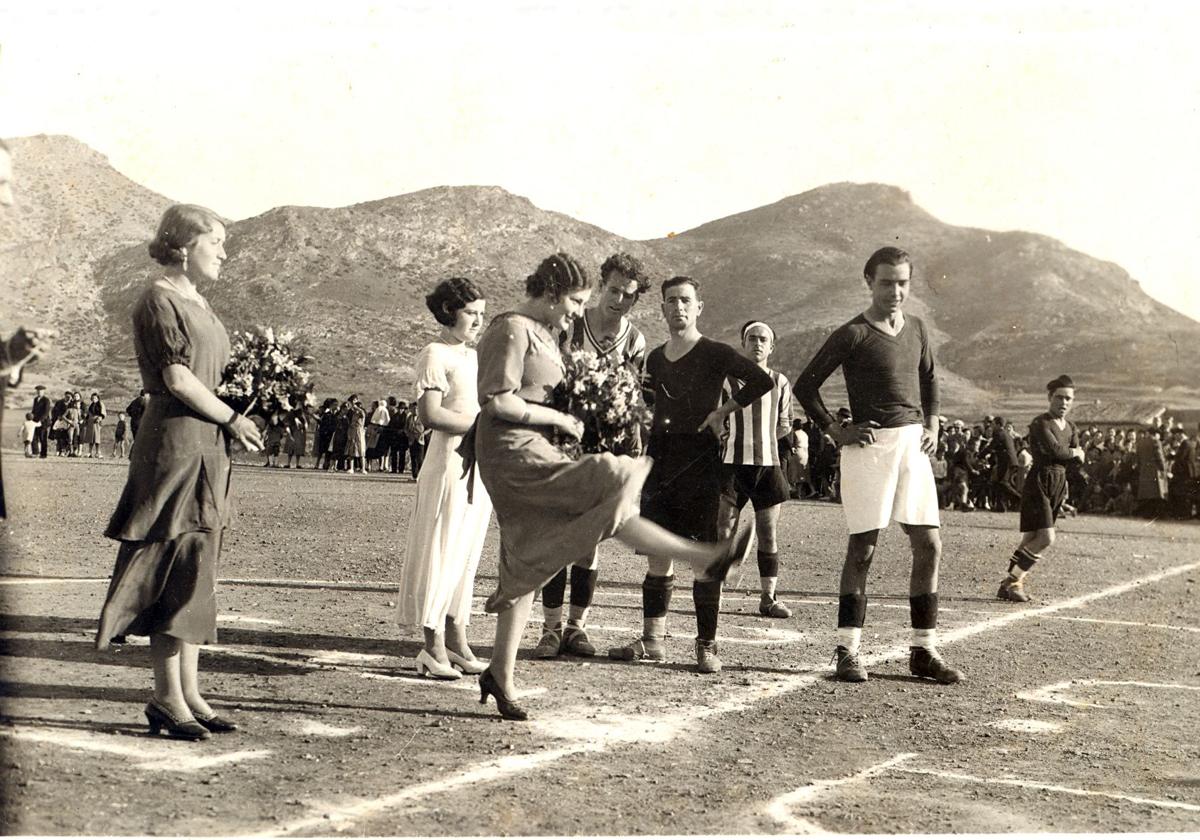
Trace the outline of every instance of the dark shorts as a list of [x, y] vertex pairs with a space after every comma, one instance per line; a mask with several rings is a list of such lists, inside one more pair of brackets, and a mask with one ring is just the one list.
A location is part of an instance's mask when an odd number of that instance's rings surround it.
[[1021, 496], [1019, 529], [1023, 533], [1054, 527], [1056, 520], [1060, 514], [1068, 492], [1067, 478], [1065, 469], [1051, 467], [1031, 470], [1026, 479]]
[[722, 486], [722, 497], [729, 504], [740, 510], [746, 505], [747, 501], [751, 502], [755, 511], [764, 510], [782, 503], [790, 497], [788, 485], [782, 468], [778, 466], [764, 466], [721, 464]]
[[710, 542], [717, 539], [721, 492], [719, 444], [712, 435], [673, 435], [651, 441], [649, 452], [655, 461], [642, 490], [641, 515], [680, 536]]

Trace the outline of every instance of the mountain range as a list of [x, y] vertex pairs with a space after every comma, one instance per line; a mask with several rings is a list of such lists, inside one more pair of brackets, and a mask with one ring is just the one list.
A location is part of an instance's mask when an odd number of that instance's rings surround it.
[[[524, 277], [549, 253], [564, 249], [595, 271], [607, 255], [622, 250], [641, 258], [657, 281], [682, 273], [701, 280], [706, 307], [700, 325], [712, 337], [736, 342], [739, 325], [751, 318], [768, 320], [780, 335], [774, 366], [794, 376], [832, 328], [864, 309], [869, 298], [860, 272], [867, 255], [882, 244], [898, 243], [914, 256], [914, 286], [908, 309], [924, 318], [936, 339], [947, 412], [979, 411], [998, 404], [1007, 395], [1035, 392], [1054, 375], [1068, 370], [1078, 381], [1107, 389], [1173, 389], [1190, 394], [1200, 380], [1200, 359], [1183, 348], [1200, 346], [1200, 324], [1151, 299], [1124, 270], [1035, 233], [990, 231], [949, 225], [924, 212], [903, 189], [888, 185], [834, 183], [662, 239], [635, 242], [562, 214], [547, 211], [498, 187], [440, 187], [341, 208], [280, 207], [230, 225], [223, 276], [204, 292], [230, 330], [260, 325], [295, 329], [311, 351], [319, 395], [407, 395], [412, 377], [411, 360], [438, 331], [424, 304], [424, 295], [440, 277], [468, 275], [486, 289], [490, 313], [501, 312], [521, 300]], [[37, 136], [12, 140], [18, 204], [0, 216], [0, 328], [35, 322], [58, 330], [54, 353], [33, 374], [56, 390], [66, 385], [128, 394], [137, 388], [128, 310], [142, 285], [158, 271], [144, 248], [169, 200], [119, 174], [100, 153], [67, 136]], [[635, 320], [654, 345], [666, 336], [653, 290], [635, 309]]]

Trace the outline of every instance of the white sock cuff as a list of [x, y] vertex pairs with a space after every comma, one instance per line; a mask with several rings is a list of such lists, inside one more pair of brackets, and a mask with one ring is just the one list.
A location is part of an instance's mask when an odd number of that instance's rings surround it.
[[918, 629], [914, 628], [912, 631], [912, 640], [911, 645], [914, 647], [920, 647], [928, 649], [933, 649], [936, 645], [937, 630], [933, 628], [929, 629]]
[[861, 640], [862, 628], [854, 627], [839, 627], [837, 630], [837, 645], [846, 648], [849, 652], [853, 654], [859, 651]]

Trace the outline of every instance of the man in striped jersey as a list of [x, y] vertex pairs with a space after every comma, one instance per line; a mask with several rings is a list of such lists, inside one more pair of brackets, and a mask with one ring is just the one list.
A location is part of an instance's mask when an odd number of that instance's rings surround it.
[[[602, 356], [610, 356], [632, 367], [640, 378], [645, 361], [646, 341], [642, 333], [627, 316], [642, 294], [650, 289], [650, 280], [639, 260], [627, 253], [611, 255], [601, 266], [601, 282], [597, 303], [585, 310], [582, 317], [574, 321], [568, 342], [571, 351], [589, 351]], [[560, 571], [543, 587], [541, 596], [544, 614], [543, 635], [533, 653], [536, 658], [551, 659], [565, 653], [588, 657], [596, 655], [585, 629], [587, 615], [594, 597], [598, 566], [598, 554], [594, 551], [589, 557], [581, 559]], [[564, 631], [563, 614], [568, 574], [571, 586], [569, 614]]]
[[[781, 504], [790, 496], [779, 453], [779, 439], [786, 438], [791, 430], [792, 414], [791, 386], [787, 376], [768, 367], [767, 362], [776, 342], [772, 327], [761, 321], [749, 321], [741, 328], [742, 353], [768, 374], [774, 383], [772, 390], [746, 407], [735, 410], [727, 420], [729, 432], [724, 444], [722, 471], [721, 523], [723, 538], [734, 533], [741, 511], [749, 500], [753, 505], [758, 546], [757, 558], [761, 586], [760, 615], [787, 619], [792, 612], [775, 597], [779, 568], [777, 541], [777, 528]], [[727, 394], [742, 385], [741, 381], [727, 383]]]

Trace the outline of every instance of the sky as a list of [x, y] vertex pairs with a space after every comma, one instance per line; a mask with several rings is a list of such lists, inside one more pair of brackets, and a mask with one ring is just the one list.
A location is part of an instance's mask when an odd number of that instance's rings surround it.
[[1126, 268], [1152, 296], [1200, 321], [1200, 285], [1190, 275], [1200, 244], [1200, 52], [1194, 44], [1200, 7], [1178, 2], [783, 2], [398, 2], [79, 2], [0, 0], [0, 135], [70, 134], [101, 152], [126, 176], [172, 199], [205, 204], [236, 220], [285, 204], [339, 206], [445, 184], [492, 184], [631, 239], [657, 238], [836, 181], [881, 182], [906, 188], [918, 204], [947, 223], [992, 229], [1037, 231]]

